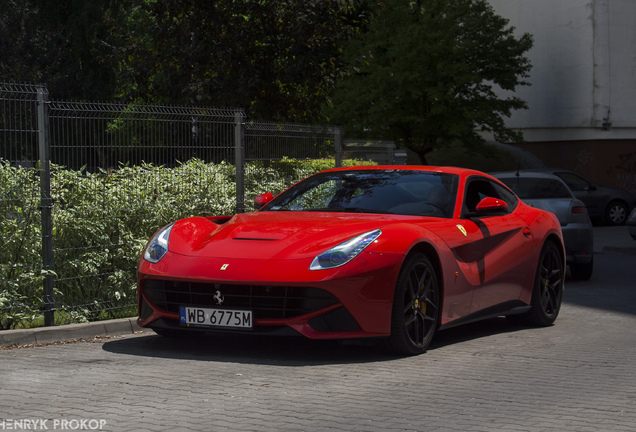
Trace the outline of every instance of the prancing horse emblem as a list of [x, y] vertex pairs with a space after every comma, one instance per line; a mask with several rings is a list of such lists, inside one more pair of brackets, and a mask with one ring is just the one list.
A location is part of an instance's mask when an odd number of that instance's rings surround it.
[[229, 264], [223, 264], [220, 269], [222, 271], [226, 270], [228, 268]]
[[224, 299], [220, 290], [217, 290], [213, 298], [217, 303], [219, 305], [221, 305], [223, 303]]

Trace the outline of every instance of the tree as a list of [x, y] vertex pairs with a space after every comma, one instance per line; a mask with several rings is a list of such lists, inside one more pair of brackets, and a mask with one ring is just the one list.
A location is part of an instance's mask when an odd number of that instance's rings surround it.
[[46, 84], [52, 98], [81, 99], [85, 100], [110, 99], [114, 97], [117, 85], [115, 71], [116, 65], [104, 63], [105, 55], [109, 53], [107, 42], [110, 38], [109, 25], [105, 20], [105, 16], [116, 16], [121, 10], [119, 2], [112, 0], [57, 0], [53, 2], [46, 0], [3, 0], [0, 4], [0, 77], [6, 81], [41, 83]]
[[341, 53], [343, 47], [368, 20], [366, 0], [340, 0], [336, 1], [310, 0], [300, 2], [296, 0], [220, 0], [214, 1], [168, 0], [132, 0], [129, 4], [128, 21], [114, 31], [122, 38], [115, 48], [115, 56], [124, 64], [120, 81], [131, 83], [125, 93], [131, 98], [160, 103], [179, 104], [199, 104], [215, 106], [244, 108], [247, 113], [261, 120], [312, 121], [321, 119], [321, 105], [325, 103], [342, 71]]
[[[471, 152], [485, 151], [485, 140], [479, 132], [492, 132], [499, 142], [521, 142], [522, 135], [505, 127], [503, 116], [509, 116], [513, 109], [527, 108], [527, 103], [511, 94], [517, 86], [529, 84], [522, 79], [527, 78], [531, 65], [524, 55], [532, 46], [532, 37], [527, 33], [517, 39], [507, 20], [496, 15], [486, 0], [421, 0], [417, 1], [386, 1], [369, 30], [349, 46], [346, 56], [351, 72], [340, 82], [326, 111], [334, 122], [343, 125], [347, 134], [356, 133], [381, 139], [390, 139], [418, 154], [422, 163], [427, 164], [426, 155], [433, 150], [458, 142]], [[498, 96], [498, 88], [508, 92], [507, 96]]]

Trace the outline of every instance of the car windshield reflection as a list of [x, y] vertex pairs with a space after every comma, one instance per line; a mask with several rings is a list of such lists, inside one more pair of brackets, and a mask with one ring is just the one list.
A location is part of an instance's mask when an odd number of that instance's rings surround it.
[[381, 171], [375, 170], [344, 171], [319, 173], [297, 184], [266, 205], [261, 211], [339, 212], [391, 214], [451, 218], [455, 203], [458, 179], [455, 174], [392, 170]]

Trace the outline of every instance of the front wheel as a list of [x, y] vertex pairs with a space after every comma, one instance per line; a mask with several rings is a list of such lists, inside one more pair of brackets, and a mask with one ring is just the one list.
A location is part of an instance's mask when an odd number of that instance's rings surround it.
[[544, 246], [541, 252], [536, 272], [530, 310], [526, 316], [528, 324], [541, 327], [552, 325], [558, 316], [562, 300], [564, 279], [564, 266], [563, 259], [556, 244], [552, 242], [548, 242]]
[[407, 259], [400, 272], [396, 285], [392, 310], [391, 335], [388, 341], [389, 348], [395, 353], [401, 355], [414, 355], [424, 353], [437, 330], [440, 304], [440, 287], [435, 269], [428, 257], [421, 253], [417, 253], [412, 255]]

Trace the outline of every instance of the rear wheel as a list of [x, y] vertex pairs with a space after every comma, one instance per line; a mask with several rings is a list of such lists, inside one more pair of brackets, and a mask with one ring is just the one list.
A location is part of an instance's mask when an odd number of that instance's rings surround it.
[[388, 341], [389, 348], [395, 353], [401, 355], [415, 355], [425, 352], [431, 341], [437, 329], [440, 303], [440, 287], [435, 269], [431, 262], [424, 254], [418, 253], [412, 255], [407, 259], [400, 272], [396, 286], [393, 303], [391, 329], [391, 335]]
[[626, 204], [620, 201], [612, 201], [607, 207], [605, 217], [606, 222], [611, 225], [622, 225], [625, 223], [628, 216], [628, 209]]
[[562, 301], [564, 277], [564, 268], [563, 259], [556, 244], [552, 242], [547, 242], [544, 246], [541, 252], [535, 277], [534, 286], [531, 302], [531, 308], [526, 317], [528, 324], [535, 326], [548, 326], [554, 323], [558, 315]]

